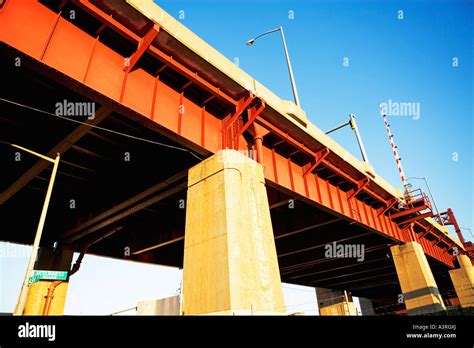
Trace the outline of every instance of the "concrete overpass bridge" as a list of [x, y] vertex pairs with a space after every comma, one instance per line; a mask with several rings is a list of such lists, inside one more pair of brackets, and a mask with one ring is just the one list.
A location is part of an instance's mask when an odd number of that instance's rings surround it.
[[[358, 160], [308, 120], [304, 111], [290, 101], [282, 100], [150, 1], [75, 0], [23, 1], [0, 0], [0, 66], [2, 78], [0, 100], [0, 139], [53, 157], [60, 152], [61, 160], [41, 244], [43, 248], [35, 269], [69, 270], [73, 251], [184, 268], [183, 293], [183, 314], [228, 313], [285, 313], [280, 281], [332, 290], [320, 290], [321, 314], [344, 314], [348, 298], [343, 291], [372, 300], [376, 307], [415, 314], [443, 310], [446, 304], [473, 305], [472, 244], [464, 241], [451, 209], [435, 218], [428, 198], [420, 189], [407, 193], [388, 185], [369, 164]], [[3, 241], [31, 244], [51, 171], [49, 163], [2, 144], [0, 196]], [[41, 313], [51, 280], [43, 280], [31, 286], [24, 314]], [[336, 245], [365, 247], [355, 258], [328, 254], [329, 248]], [[68, 282], [59, 283], [50, 313], [62, 313]], [[449, 234], [446, 225], [454, 225], [460, 241]], [[85, 112], [93, 106], [94, 118]]]

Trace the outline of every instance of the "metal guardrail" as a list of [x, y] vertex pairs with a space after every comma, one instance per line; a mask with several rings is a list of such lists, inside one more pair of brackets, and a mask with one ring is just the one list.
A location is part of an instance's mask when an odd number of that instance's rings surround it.
[[416, 189], [405, 192], [405, 199], [409, 205], [414, 205], [414, 203], [423, 202], [423, 204], [427, 206], [427, 207], [431, 212], [433, 209], [431, 203], [428, 196], [420, 189]]

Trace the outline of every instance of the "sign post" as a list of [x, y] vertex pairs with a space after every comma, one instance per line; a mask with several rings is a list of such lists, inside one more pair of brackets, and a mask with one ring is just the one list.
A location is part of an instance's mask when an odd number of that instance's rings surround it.
[[55, 159], [53, 159], [17, 145], [11, 144], [12, 146], [30, 153], [48, 161], [54, 163], [54, 164], [47, 191], [41, 214], [36, 233], [32, 248], [32, 252], [28, 264], [27, 269], [18, 300], [14, 310], [13, 315], [22, 315], [25, 307], [29, 285], [30, 285], [30, 279], [37, 256], [41, 238], [48, 208], [60, 159], [60, 154], [58, 153]]

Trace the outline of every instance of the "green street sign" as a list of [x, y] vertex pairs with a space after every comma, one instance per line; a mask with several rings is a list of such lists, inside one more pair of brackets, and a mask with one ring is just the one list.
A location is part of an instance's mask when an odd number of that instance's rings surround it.
[[33, 275], [32, 279], [35, 276], [39, 276], [39, 279], [54, 280], [66, 280], [67, 278], [68, 272], [66, 271], [53, 271], [39, 270], [35, 270], [33, 271]]
[[29, 283], [30, 285], [35, 283], [39, 281], [40, 280], [40, 276], [39, 275], [35, 275], [31, 277], [30, 277], [28, 281], [28, 285]]

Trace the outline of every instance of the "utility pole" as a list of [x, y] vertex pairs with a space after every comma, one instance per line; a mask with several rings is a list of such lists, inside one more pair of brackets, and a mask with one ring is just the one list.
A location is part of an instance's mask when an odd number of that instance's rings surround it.
[[35, 237], [32, 248], [32, 251], [29, 260], [27, 269], [20, 293], [13, 315], [22, 315], [25, 307], [27, 295], [29, 287], [29, 280], [32, 275], [33, 270], [36, 260], [47, 212], [58, 167], [60, 159], [60, 155], [58, 152], [55, 159], [50, 158], [28, 149], [14, 144], [9, 144], [12, 146], [37, 156], [54, 164], [47, 191]]
[[349, 117], [349, 121], [330, 130], [325, 133], [325, 134], [329, 134], [348, 125], [350, 125], [352, 130], [355, 132], [356, 137], [362, 157], [364, 161], [364, 162], [369, 163], [368, 159], [362, 139], [359, 132], [354, 114], [350, 114]]
[[288, 51], [288, 50], [284, 33], [283, 27], [278, 27], [278, 28], [262, 33], [251, 39], [246, 42], [247, 46], [252, 46], [254, 43], [258, 38], [271, 33], [275, 32], [280, 31], [283, 44], [284, 48], [287, 65], [291, 84], [294, 98], [294, 103], [295, 101], [296, 106], [300, 107], [299, 99], [297, 90], [290, 58]]

